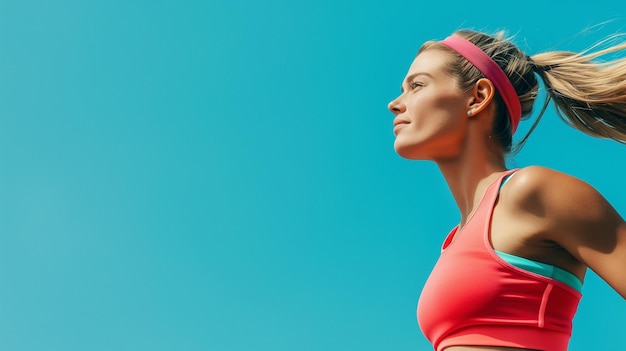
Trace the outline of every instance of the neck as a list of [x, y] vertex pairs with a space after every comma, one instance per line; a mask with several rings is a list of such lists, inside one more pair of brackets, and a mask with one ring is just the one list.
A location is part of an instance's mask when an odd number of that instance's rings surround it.
[[488, 186], [499, 177], [502, 172], [507, 171], [502, 159], [489, 150], [483, 149], [478, 150], [467, 147], [463, 154], [453, 159], [439, 160], [435, 160], [446, 181], [460, 211], [461, 217], [460, 226], [463, 226], [479, 204]]

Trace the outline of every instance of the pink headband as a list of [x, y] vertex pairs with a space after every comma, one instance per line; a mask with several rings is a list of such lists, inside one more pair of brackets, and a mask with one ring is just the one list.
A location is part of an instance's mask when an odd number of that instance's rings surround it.
[[504, 101], [509, 113], [511, 123], [512, 135], [516, 130], [521, 118], [521, 107], [519, 99], [513, 86], [504, 72], [495, 61], [474, 44], [467, 40], [458, 36], [450, 36], [440, 42], [454, 50], [475, 66], [487, 78], [492, 81], [496, 89], [500, 94]]

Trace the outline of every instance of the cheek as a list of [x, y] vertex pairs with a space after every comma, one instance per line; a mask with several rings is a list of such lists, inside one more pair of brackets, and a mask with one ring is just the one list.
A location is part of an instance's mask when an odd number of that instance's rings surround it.
[[426, 98], [416, 101], [411, 107], [410, 113], [413, 120], [420, 128], [431, 129], [438, 129], [446, 127], [450, 128], [463, 126], [464, 122], [467, 118], [467, 112], [464, 105], [457, 95], [451, 95], [449, 96], [438, 96], [435, 98]]
[[443, 112], [447, 114], [452, 118], [459, 120], [467, 117], [467, 113], [466, 109], [465, 100], [459, 97], [459, 94], [454, 94], [444, 95], [439, 97], [438, 99], [433, 100], [433, 108], [439, 111]]

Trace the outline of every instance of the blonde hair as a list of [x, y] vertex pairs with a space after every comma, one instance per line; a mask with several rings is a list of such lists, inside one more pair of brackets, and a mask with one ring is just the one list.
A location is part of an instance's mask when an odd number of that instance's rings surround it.
[[[581, 53], [559, 51], [542, 53], [531, 56], [526, 55], [500, 33], [493, 36], [478, 32], [465, 30], [453, 33], [472, 42], [493, 59], [503, 70], [511, 82], [520, 100], [522, 111], [522, 119], [526, 119], [531, 115], [535, 101], [538, 95], [539, 83], [538, 77], [542, 80], [547, 90], [548, 96], [535, 123], [531, 126], [530, 130], [513, 151], [519, 151], [537, 125], [552, 98], [558, 114], [567, 124], [585, 133], [595, 137], [612, 139], [626, 144], [626, 58], [611, 60], [604, 62], [593, 62], [600, 57], [626, 49], [626, 42], [608, 48], [592, 52], [593, 48]], [[462, 89], [470, 89], [477, 80], [485, 77], [482, 73], [458, 53], [436, 42], [428, 42], [423, 45], [418, 54], [426, 50], [437, 49], [449, 52], [453, 58], [446, 68], [450, 74], [458, 79]], [[494, 100], [496, 104], [496, 116], [492, 133], [506, 153], [512, 151], [512, 139], [510, 121], [506, 107], [500, 95], [496, 93]]]

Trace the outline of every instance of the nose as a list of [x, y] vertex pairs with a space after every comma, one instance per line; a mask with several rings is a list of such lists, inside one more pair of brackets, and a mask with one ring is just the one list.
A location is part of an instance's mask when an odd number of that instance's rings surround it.
[[406, 111], [406, 108], [404, 104], [401, 100], [401, 96], [398, 96], [397, 98], [393, 100], [388, 104], [388, 108], [393, 114], [397, 116], [397, 115]]

